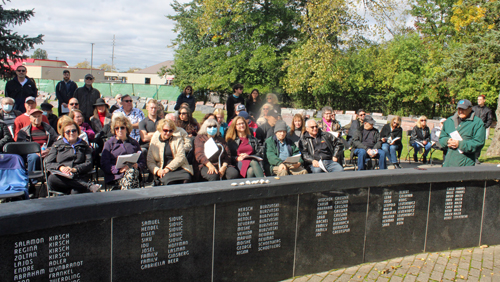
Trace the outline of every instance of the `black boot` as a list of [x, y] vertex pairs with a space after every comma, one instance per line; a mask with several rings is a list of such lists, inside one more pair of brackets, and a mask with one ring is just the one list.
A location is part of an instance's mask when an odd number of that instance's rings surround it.
[[417, 154], [415, 154], [413, 155], [414, 161], [414, 162], [418, 162], [418, 158]]
[[426, 156], [423, 156], [423, 164], [426, 164], [427, 163], [427, 159]]
[[395, 163], [394, 166], [395, 169], [402, 169], [402, 168], [399, 163]]

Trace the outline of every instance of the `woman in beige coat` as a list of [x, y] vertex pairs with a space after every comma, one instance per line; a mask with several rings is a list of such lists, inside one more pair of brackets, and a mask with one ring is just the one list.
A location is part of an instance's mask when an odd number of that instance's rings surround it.
[[193, 174], [192, 166], [188, 162], [185, 156], [184, 143], [183, 139], [177, 130], [174, 121], [164, 119], [159, 121], [157, 128], [157, 132], [153, 135], [151, 140], [147, 158], [147, 164], [150, 171], [158, 178], [162, 185], [167, 185], [170, 183], [186, 183], [191, 182], [191, 177]]

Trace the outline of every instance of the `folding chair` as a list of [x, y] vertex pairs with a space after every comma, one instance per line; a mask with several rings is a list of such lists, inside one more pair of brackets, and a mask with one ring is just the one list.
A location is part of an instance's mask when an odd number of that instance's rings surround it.
[[23, 159], [21, 156], [13, 154], [0, 154], [0, 200], [10, 201], [16, 199], [29, 199], [28, 186], [28, 174], [25, 168]]
[[[4, 147], [4, 152], [10, 154], [14, 154], [22, 156], [34, 153], [41, 154], [41, 148], [39, 144], [35, 142], [15, 142], [11, 143], [7, 143]], [[41, 170], [29, 171], [28, 174], [29, 180], [40, 180], [43, 188], [45, 182], [44, 173], [44, 167], [43, 162], [41, 157], [40, 160], [40, 164]]]

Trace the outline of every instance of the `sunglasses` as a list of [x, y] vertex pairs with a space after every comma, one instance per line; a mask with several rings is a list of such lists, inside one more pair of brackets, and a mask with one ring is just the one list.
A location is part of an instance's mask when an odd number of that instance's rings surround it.
[[187, 115], [189, 113], [185, 112], [181, 112], [178, 114], [183, 115]]
[[79, 103], [71, 103], [68, 105], [74, 106], [79, 105]]
[[72, 130], [68, 130], [64, 132], [67, 136], [68, 135], [72, 133], [75, 133], [79, 130], [75, 129], [70, 129]]
[[424, 119], [425, 120], [420, 120], [421, 122], [424, 121], [428, 121]]
[[359, 114], [359, 116], [365, 116], [367, 114]]
[[115, 127], [114, 129], [115, 131], [120, 130], [124, 130], [127, 128], [125, 126], [121, 126], [119, 127]]
[[213, 125], [215, 126], [207, 126], [207, 128], [216, 128], [218, 126]]
[[22, 73], [26, 72], [26, 70], [16, 70], [17, 72], [21, 72]]
[[93, 80], [93, 78], [89, 77], [87, 77], [86, 80]]
[[132, 102], [132, 100], [122, 100], [123, 103], [127, 103]]
[[173, 133], [174, 131], [175, 130], [171, 130], [163, 129], [163, 132], [166, 133]]
[[318, 128], [318, 126], [309, 126], [309, 128], [313, 129]]

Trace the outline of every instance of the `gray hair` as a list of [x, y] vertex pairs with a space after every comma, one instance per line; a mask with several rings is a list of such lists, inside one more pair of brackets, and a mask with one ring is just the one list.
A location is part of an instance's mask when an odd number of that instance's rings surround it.
[[317, 124], [315, 120], [311, 118], [312, 119], [308, 119], [306, 122], [306, 127], [309, 127], [309, 123], [314, 122], [316, 124]]
[[115, 99], [117, 99], [122, 98], [122, 94], [117, 94], [115, 97]]
[[1, 100], [2, 104], [5, 102], [9, 102], [13, 104], [15, 103], [14, 99], [13, 99], [9, 97], [5, 97]]
[[326, 107], [323, 107], [321, 111], [322, 111], [323, 115], [325, 112], [326, 111], [331, 111], [329, 112], [334, 113], [332, 107], [328, 106], [324, 106]]
[[208, 126], [212, 126], [216, 125], [217, 127], [217, 132], [219, 132], [220, 126], [218, 122], [214, 119], [207, 119], [201, 126], [200, 131], [199, 129], [198, 134], [207, 134], [207, 128]]
[[171, 120], [175, 121], [176, 119], [176, 115], [173, 113], [167, 113], [169, 114], [165, 115], [165, 119], [170, 120]]

